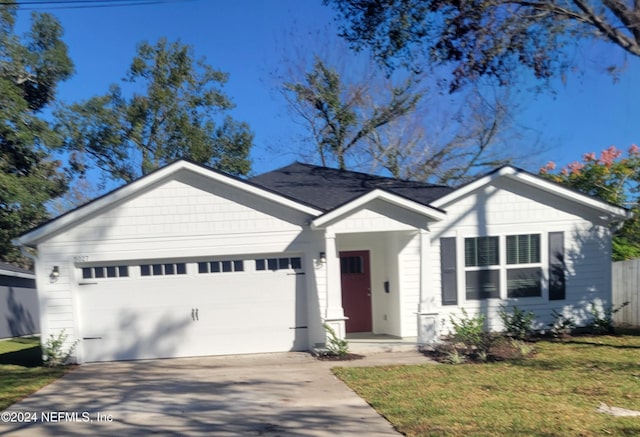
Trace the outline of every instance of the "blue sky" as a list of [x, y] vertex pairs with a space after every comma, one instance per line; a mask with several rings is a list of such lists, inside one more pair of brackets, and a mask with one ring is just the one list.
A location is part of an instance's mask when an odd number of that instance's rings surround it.
[[[299, 128], [291, 120], [283, 100], [274, 90], [270, 75], [282, 58], [282, 48], [287, 45], [286, 32], [294, 27], [311, 33], [332, 23], [334, 13], [319, 0], [193, 0], [140, 6], [74, 9], [40, 9], [54, 14], [61, 22], [65, 30], [65, 39], [76, 67], [76, 74], [59, 88], [59, 98], [69, 103], [107, 92], [108, 86], [123, 77], [135, 52], [135, 45], [142, 40], [153, 42], [162, 36], [194, 46], [196, 55], [205, 57], [210, 65], [231, 75], [225, 90], [237, 106], [232, 114], [236, 119], [248, 122], [255, 134], [255, 145], [252, 155], [254, 173], [261, 173], [301, 159], [292, 145], [295, 131]], [[585, 75], [569, 76], [566, 84], [556, 83], [554, 87], [555, 93], [540, 95], [525, 92], [521, 94], [521, 112], [517, 116], [519, 123], [540, 133], [545, 151], [531, 158], [524, 166], [533, 172], [549, 160], [564, 164], [579, 159], [584, 153], [601, 150], [613, 144], [626, 150], [631, 144], [640, 141], [637, 121], [640, 115], [640, 86], [634, 82], [640, 71], [640, 60], [627, 59], [627, 68], [617, 83], [601, 71], [607, 58], [620, 59], [620, 53], [612, 46], [598, 45], [584, 49], [579, 61], [584, 67]], [[515, 150], [523, 148], [527, 144], [512, 144]]]

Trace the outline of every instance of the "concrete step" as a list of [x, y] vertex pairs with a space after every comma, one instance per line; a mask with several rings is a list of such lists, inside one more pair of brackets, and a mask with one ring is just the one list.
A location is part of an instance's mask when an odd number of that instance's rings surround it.
[[417, 351], [418, 349], [417, 338], [406, 338], [400, 339], [387, 336], [380, 336], [360, 337], [350, 338], [348, 335], [347, 339], [350, 353], [365, 355], [369, 354], [393, 352], [404, 352]]

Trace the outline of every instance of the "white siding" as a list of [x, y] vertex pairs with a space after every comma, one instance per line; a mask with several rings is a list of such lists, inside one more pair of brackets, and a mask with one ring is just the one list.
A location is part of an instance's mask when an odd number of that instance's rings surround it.
[[[440, 317], [448, 327], [451, 314], [461, 315], [460, 308], [465, 308], [471, 315], [481, 312], [487, 315], [490, 329], [501, 329], [498, 313], [501, 305], [506, 305], [510, 311], [513, 305], [537, 313], [537, 326], [542, 329], [552, 320], [551, 313], [553, 309], [571, 314], [582, 324], [588, 321], [587, 307], [590, 301], [610, 302], [611, 289], [610, 231], [593, 212], [581, 207], [575, 207], [567, 201], [512, 181], [507, 184], [499, 180], [492, 186], [487, 186], [445, 207], [448, 216], [445, 220], [431, 225], [431, 256], [435, 261], [440, 259], [440, 249], [439, 238], [444, 237], [456, 237], [457, 253], [458, 306], [440, 306]], [[501, 299], [465, 300], [464, 237], [500, 236], [500, 265], [505, 266], [504, 242], [507, 235], [528, 234], [541, 234], [541, 262], [545, 279], [548, 265], [548, 232], [564, 232], [566, 273], [566, 300], [548, 301], [548, 292], [544, 278], [542, 297], [506, 299], [506, 281], [501, 277]], [[439, 261], [432, 264], [433, 291], [436, 302], [441, 305], [441, 275]]]
[[[149, 245], [151, 241], [169, 241], [174, 240], [187, 241], [205, 236], [217, 236], [227, 240], [239, 234], [258, 233], [284, 233], [299, 232], [300, 228], [299, 224], [290, 222], [300, 220], [302, 216], [282, 211], [280, 215], [286, 214], [282, 219], [273, 218], [279, 212], [273, 210], [274, 206], [259, 201], [258, 198], [229, 187], [223, 187], [214, 192], [209, 192], [179, 181], [169, 181], [164, 184], [125, 202], [92, 218], [49, 240], [46, 244], [59, 245], [85, 243], [89, 246], [102, 249], [104, 245], [119, 251], [122, 245], [140, 244]], [[254, 208], [254, 204], [265, 209], [261, 211]]]
[[358, 210], [349, 212], [348, 215], [336, 218], [333, 223], [326, 225], [331, 227], [332, 232], [337, 234], [348, 233], [382, 232], [403, 231], [413, 231], [417, 228], [425, 227], [428, 221], [425, 217], [418, 214], [396, 206], [389, 203], [383, 200], [375, 199]]
[[363, 209], [355, 212], [332, 227], [332, 230], [336, 233], [344, 233], [351, 232], [355, 233], [364, 232], [381, 232], [399, 230], [411, 230], [415, 228], [371, 209]]

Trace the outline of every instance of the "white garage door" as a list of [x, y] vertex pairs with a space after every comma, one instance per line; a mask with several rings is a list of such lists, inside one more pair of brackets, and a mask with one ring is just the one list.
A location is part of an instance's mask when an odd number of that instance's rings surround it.
[[253, 258], [238, 258], [201, 260], [196, 262], [170, 261], [155, 261], [135, 264], [117, 263], [81, 267], [82, 278], [78, 286], [82, 361], [100, 361], [286, 351], [307, 349], [307, 313], [305, 283], [300, 256], [279, 255]]

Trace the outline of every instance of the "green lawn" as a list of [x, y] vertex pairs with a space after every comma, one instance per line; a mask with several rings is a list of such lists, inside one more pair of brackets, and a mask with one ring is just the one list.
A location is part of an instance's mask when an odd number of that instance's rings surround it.
[[613, 406], [640, 411], [640, 336], [603, 336], [598, 337], [576, 337], [564, 342], [541, 341], [535, 345], [537, 352], [533, 358], [509, 363], [471, 364], [455, 365], [435, 364], [365, 368], [337, 368], [333, 371], [401, 432], [409, 436], [589, 436], [640, 436], [640, 417], [615, 417], [595, 412], [601, 402]]
[[31, 337], [27, 338], [18, 338], [0, 341], [0, 410], [4, 409], [50, 383], [64, 374], [65, 368], [50, 368], [42, 366], [40, 342], [38, 337]]

